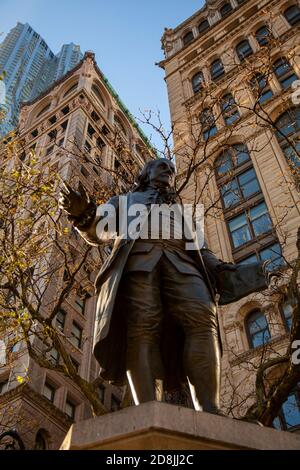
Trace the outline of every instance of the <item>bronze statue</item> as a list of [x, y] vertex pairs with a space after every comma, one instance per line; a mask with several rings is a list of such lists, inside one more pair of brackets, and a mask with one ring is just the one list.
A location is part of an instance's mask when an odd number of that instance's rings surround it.
[[[120, 236], [117, 226], [117, 233], [111, 253], [103, 265], [96, 279], [96, 288], [99, 294], [97, 306], [94, 348], [94, 353], [101, 367], [101, 377], [117, 385], [123, 385], [128, 380], [135, 404], [162, 398], [162, 390], [174, 390], [188, 380], [195, 409], [219, 414], [220, 376], [220, 361], [221, 351], [216, 308], [216, 295], [218, 291], [218, 282], [228, 284], [229, 276], [239, 272], [239, 266], [221, 261], [206, 247], [192, 251], [185, 250], [185, 240], [174, 237], [167, 239], [133, 239]], [[153, 204], [170, 204], [177, 200], [172, 186], [175, 170], [173, 163], [165, 158], [147, 162], [139, 177], [135, 189], [125, 195], [128, 209], [135, 204], [146, 205], [148, 217]], [[90, 244], [98, 245], [103, 241], [97, 225], [104, 217], [97, 215], [97, 207], [81, 187], [79, 191], [74, 191], [67, 184], [61, 195], [60, 204], [83, 238]], [[225, 304], [236, 298], [266, 287], [266, 279], [256, 266], [252, 285], [248, 275], [244, 292], [240, 291], [235, 297], [227, 293]], [[121, 197], [115, 195], [108, 202], [118, 211]]]

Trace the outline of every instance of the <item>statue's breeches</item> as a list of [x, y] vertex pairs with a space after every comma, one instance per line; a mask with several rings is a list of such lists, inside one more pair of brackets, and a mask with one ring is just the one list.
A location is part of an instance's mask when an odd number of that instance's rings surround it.
[[[200, 379], [205, 392], [205, 396], [217, 406], [219, 387], [220, 358], [216, 309], [201, 275], [189, 275], [178, 272], [166, 257], [162, 256], [159, 262], [152, 272], [133, 271], [125, 274], [122, 284], [122, 294], [126, 303], [127, 327], [127, 369], [135, 369], [138, 365], [140, 355], [144, 354], [143, 365], [145, 369], [150, 368], [154, 378], [165, 378], [165, 372], [160, 352], [160, 340], [164, 329], [168, 329], [168, 317], [180, 326], [184, 334], [183, 358], [184, 371], [193, 385]], [[203, 398], [199, 398], [203, 406]]]

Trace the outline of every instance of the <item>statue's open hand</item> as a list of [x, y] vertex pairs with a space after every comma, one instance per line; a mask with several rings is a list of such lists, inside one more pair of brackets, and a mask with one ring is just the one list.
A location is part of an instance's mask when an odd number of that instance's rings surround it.
[[63, 184], [63, 188], [60, 193], [59, 203], [59, 207], [68, 213], [70, 218], [75, 217], [79, 217], [84, 213], [88, 206], [90, 201], [89, 197], [81, 183], [79, 183], [78, 191], [74, 191], [68, 184], [64, 182]]

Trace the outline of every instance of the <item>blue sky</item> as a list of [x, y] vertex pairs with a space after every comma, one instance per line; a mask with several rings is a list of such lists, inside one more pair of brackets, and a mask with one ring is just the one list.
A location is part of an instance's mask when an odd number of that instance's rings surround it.
[[[23, 23], [28, 22], [45, 40], [53, 52], [57, 53], [63, 43], [73, 42], [81, 46], [82, 51], [91, 50], [95, 52], [98, 65], [105, 74], [133, 115], [139, 115], [139, 109], [160, 109], [164, 124], [169, 124], [169, 110], [163, 70], [154, 64], [163, 58], [160, 41], [164, 27], [174, 27], [198, 10], [204, 4], [203, 0], [62, 0], [0, 0], [0, 32], [5, 35], [18, 21]], [[150, 130], [145, 129], [149, 136]]]

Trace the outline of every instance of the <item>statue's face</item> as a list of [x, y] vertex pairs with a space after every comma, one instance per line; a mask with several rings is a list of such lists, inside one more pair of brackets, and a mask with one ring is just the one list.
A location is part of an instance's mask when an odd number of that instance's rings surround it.
[[150, 184], [155, 186], [157, 184], [162, 185], [167, 187], [172, 185], [175, 174], [175, 168], [174, 164], [170, 161], [166, 159], [162, 159], [154, 162], [149, 171], [149, 176]]

